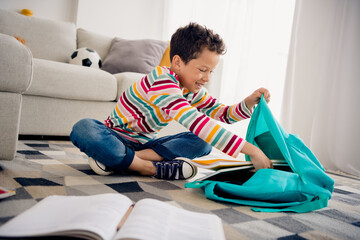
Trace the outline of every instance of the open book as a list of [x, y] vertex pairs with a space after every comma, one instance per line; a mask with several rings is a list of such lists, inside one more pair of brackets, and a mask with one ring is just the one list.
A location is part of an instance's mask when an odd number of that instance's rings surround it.
[[[214, 167], [204, 167], [212, 170], [204, 176], [194, 179], [194, 181], [202, 181], [206, 180], [221, 181], [231, 182], [239, 184], [243, 184], [245, 182], [255, 173], [253, 165], [250, 161], [240, 161], [232, 166], [227, 165], [223, 166], [227, 163], [222, 161], [228, 159], [219, 159], [218, 162], [209, 163]], [[285, 160], [271, 160], [274, 168], [275, 169], [287, 171], [292, 171], [288, 164]], [[196, 165], [199, 166], [199, 164]]]
[[[198, 167], [203, 168], [216, 170], [226, 168], [230, 168], [244, 166], [252, 166], [252, 163], [249, 161], [245, 161], [234, 159], [215, 158], [211, 158], [201, 157], [203, 158], [194, 159], [193, 158], [192, 163]], [[286, 164], [286, 160], [271, 160], [273, 164]]]
[[139, 201], [134, 205], [130, 199], [122, 194], [110, 193], [90, 196], [49, 196], [42, 200], [34, 206], [9, 221], [0, 227], [0, 237], [40, 237], [61, 236], [74, 237], [86, 239], [141, 239], [145, 240], [178, 239], [225, 239], [221, 219], [215, 215], [188, 211], [154, 199], [144, 199]]

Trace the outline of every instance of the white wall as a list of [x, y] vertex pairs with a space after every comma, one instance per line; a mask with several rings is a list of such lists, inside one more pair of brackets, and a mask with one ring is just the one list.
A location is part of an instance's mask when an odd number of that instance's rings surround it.
[[77, 10], [78, 0], [46, 0], [48, 1], [42, 0], [0, 0], [0, 8], [5, 9], [11, 11], [19, 12], [23, 9], [29, 9], [33, 11], [33, 16], [38, 17], [64, 21], [71, 22], [76, 22], [76, 14]]
[[80, 27], [105, 35], [113, 37], [114, 36], [130, 39], [141, 39], [146, 38], [164, 40], [170, 39], [162, 39], [164, 14], [164, 6], [165, 0], [100, 0], [0, 0], [0, 8], [12, 11], [19, 12], [25, 8], [33, 11], [35, 17], [39, 17], [76, 23], [78, 27]]
[[164, 12], [164, 0], [101, 0], [79, 0], [77, 20], [77, 26], [90, 30], [103, 33], [105, 35], [112, 36], [116, 36], [128, 39], [139, 39], [146, 38], [163, 40], [162, 39]]

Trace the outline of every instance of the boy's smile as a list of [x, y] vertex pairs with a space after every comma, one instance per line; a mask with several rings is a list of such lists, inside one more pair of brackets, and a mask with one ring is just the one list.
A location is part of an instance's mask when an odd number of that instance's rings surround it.
[[215, 52], [210, 51], [206, 48], [204, 48], [197, 58], [190, 60], [186, 65], [178, 55], [174, 56], [170, 70], [174, 71], [178, 75], [180, 84], [180, 88], [187, 88], [191, 92], [196, 93], [203, 87], [205, 83], [209, 81], [212, 73], [219, 61], [219, 55]]

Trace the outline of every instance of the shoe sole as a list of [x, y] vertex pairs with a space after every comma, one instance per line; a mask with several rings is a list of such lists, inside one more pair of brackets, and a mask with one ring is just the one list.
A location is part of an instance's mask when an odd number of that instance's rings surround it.
[[113, 173], [112, 171], [106, 171], [106, 169], [104, 169], [103, 165], [98, 162], [92, 158], [89, 157], [88, 161], [91, 168], [96, 174], [100, 175], [105, 176], [109, 175]]
[[192, 163], [192, 160], [184, 157], [178, 157], [173, 160], [182, 160], [189, 164], [192, 167], [193, 171], [192, 175], [190, 177], [183, 179], [186, 180], [193, 178], [196, 174], [197, 174], [198, 170], [197, 166]]

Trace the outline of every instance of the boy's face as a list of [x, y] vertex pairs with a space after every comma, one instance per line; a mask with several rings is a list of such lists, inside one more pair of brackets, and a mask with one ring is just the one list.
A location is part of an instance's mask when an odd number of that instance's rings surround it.
[[209, 51], [206, 47], [197, 58], [190, 60], [186, 65], [178, 55], [174, 56], [172, 63], [171, 70], [175, 72], [179, 76], [180, 88], [186, 87], [190, 92], [196, 93], [203, 87], [205, 83], [209, 81], [212, 73], [219, 61], [219, 55], [215, 52]]

